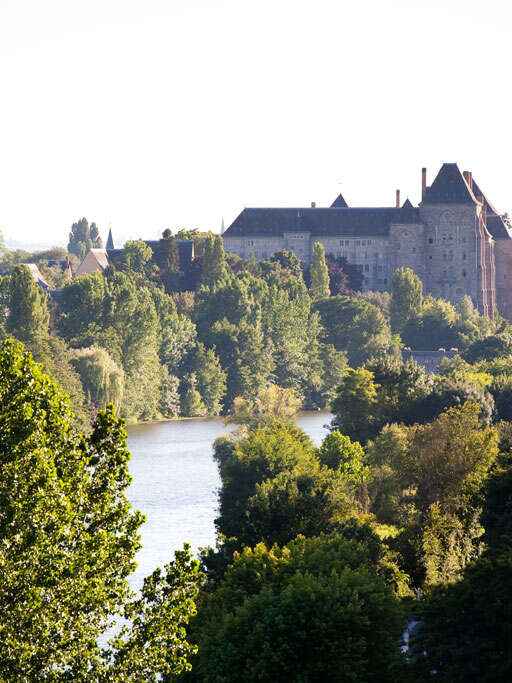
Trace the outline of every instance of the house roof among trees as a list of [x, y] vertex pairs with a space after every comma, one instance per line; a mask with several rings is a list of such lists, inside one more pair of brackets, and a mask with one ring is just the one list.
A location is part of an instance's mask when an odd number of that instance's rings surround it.
[[35, 283], [40, 286], [47, 291], [49, 289], [49, 285], [41, 273], [39, 269], [37, 264], [33, 263], [27, 263], [25, 264], [34, 280]]

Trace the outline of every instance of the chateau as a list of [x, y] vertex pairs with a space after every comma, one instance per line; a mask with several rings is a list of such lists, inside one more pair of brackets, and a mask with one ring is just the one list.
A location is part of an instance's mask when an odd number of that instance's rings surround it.
[[364, 276], [363, 290], [390, 291], [395, 268], [409, 267], [422, 279], [424, 292], [455, 302], [468, 294], [483, 315], [493, 316], [496, 311], [507, 318], [512, 319], [512, 232], [468, 171], [461, 173], [456, 163], [444, 163], [431, 186], [427, 186], [426, 168], [422, 169], [422, 200], [417, 208], [407, 199], [402, 205], [398, 189], [395, 207], [363, 208], [350, 208], [340, 194], [329, 208], [317, 208], [314, 203], [308, 208], [245, 208], [223, 235], [225, 250], [247, 258], [251, 254], [258, 260], [267, 258], [280, 249], [292, 250], [303, 262], [310, 263], [314, 242], [322, 243], [327, 254], [342, 256], [359, 267]]

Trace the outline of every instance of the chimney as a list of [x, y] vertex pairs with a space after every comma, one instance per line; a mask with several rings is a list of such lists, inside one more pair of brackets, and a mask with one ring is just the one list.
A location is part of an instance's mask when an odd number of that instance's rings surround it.
[[423, 201], [425, 196], [427, 184], [427, 170], [424, 166], [422, 169], [422, 192], [421, 196]]
[[396, 191], [396, 208], [400, 208], [400, 191], [398, 188]]
[[316, 202], [311, 202], [311, 208], [316, 208]]
[[467, 184], [471, 190], [473, 189], [472, 180], [472, 172], [468, 171], [464, 171], [463, 174]]

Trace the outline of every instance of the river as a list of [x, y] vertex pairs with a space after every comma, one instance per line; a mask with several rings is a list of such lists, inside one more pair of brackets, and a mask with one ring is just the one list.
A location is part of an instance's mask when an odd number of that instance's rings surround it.
[[[150, 574], [156, 567], [165, 565], [173, 556], [174, 550], [182, 547], [184, 542], [188, 542], [195, 553], [199, 547], [215, 544], [214, 520], [217, 510], [217, 493], [220, 482], [217, 466], [213, 459], [213, 443], [216, 438], [230, 431], [219, 418], [136, 424], [128, 427], [128, 446], [132, 455], [129, 467], [133, 480], [127, 492], [128, 500], [147, 517], [141, 529], [141, 539], [142, 547], [137, 556], [138, 567], [130, 581], [133, 588], [139, 588], [144, 577]], [[300, 413], [296, 422], [311, 438], [317, 446], [328, 431], [325, 427], [332, 417], [327, 412]]]

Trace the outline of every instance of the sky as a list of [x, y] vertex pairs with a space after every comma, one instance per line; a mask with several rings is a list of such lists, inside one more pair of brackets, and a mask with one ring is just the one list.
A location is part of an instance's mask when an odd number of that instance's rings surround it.
[[420, 200], [421, 166], [427, 166], [429, 183], [443, 162], [457, 162], [462, 170], [469, 170], [499, 210], [512, 212], [510, 55], [512, 5], [503, 0], [221, 0], [0, 0], [0, 228], [8, 240], [28, 244], [65, 244], [71, 224], [83, 216], [97, 223], [105, 239], [110, 224], [117, 243], [130, 239], [157, 237], [164, 229], [197, 228], [219, 231], [223, 217], [227, 227], [245, 206], [329, 206], [341, 190], [350, 206], [393, 206], [397, 187], [416, 204]]

